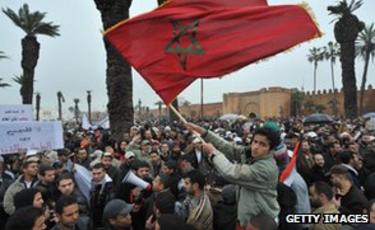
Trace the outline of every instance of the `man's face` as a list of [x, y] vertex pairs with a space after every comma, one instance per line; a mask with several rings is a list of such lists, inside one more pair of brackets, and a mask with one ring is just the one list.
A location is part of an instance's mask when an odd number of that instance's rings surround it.
[[137, 170], [136, 171], [137, 176], [138, 176], [143, 179], [147, 177], [149, 177], [149, 168], [147, 167], [142, 167]]
[[202, 143], [200, 142], [195, 142], [193, 145], [195, 149], [200, 150], [202, 149]]
[[88, 156], [87, 151], [84, 149], [80, 149], [77, 154], [77, 158], [82, 161], [86, 160]]
[[159, 176], [156, 176], [153, 181], [152, 183], [153, 185], [152, 187], [154, 192], [159, 192], [163, 190], [164, 189], [163, 184], [162, 184]]
[[122, 141], [120, 145], [120, 149], [123, 151], [125, 151], [126, 147], [127, 147], [127, 143], [124, 141]]
[[24, 173], [30, 176], [34, 176], [37, 175], [38, 169], [38, 164], [36, 163], [31, 163], [24, 169]]
[[160, 150], [161, 148], [161, 152], [165, 154], [168, 153], [169, 149], [169, 148], [168, 144], [162, 144]]
[[166, 165], [163, 165], [161, 169], [162, 173], [164, 173], [166, 175], [171, 175], [173, 173], [173, 169], [169, 169]]
[[349, 150], [355, 153], [359, 153], [359, 145], [357, 143], [353, 143], [349, 145]]
[[78, 203], [75, 203], [64, 207], [63, 212], [60, 216], [58, 213], [58, 217], [61, 224], [67, 227], [72, 228], [73, 228], [75, 224], [79, 221], [79, 207]]
[[144, 133], [145, 139], [151, 140], [152, 139], [152, 135], [151, 130], [146, 130]]
[[49, 171], [45, 171], [44, 176], [41, 176], [42, 181], [47, 184], [53, 183], [55, 179], [55, 170], [47, 170]]
[[267, 155], [270, 151], [270, 145], [269, 141], [265, 136], [261, 135], [255, 135], [253, 140], [251, 144], [251, 154], [253, 158], [256, 158]]
[[192, 183], [191, 182], [190, 178], [184, 178], [184, 188], [187, 194], [192, 195], [194, 194], [193, 187]]
[[59, 162], [60, 161], [64, 163], [66, 163], [68, 159], [68, 157], [64, 155], [58, 155]]
[[74, 184], [73, 180], [69, 178], [70, 179], [64, 179], [59, 182], [58, 186], [58, 190], [64, 195], [71, 195], [73, 193], [74, 189]]
[[153, 152], [150, 156], [151, 161], [153, 165], [158, 165], [160, 162], [160, 155], [159, 157], [158, 153]]
[[325, 163], [324, 158], [321, 154], [315, 154], [314, 157], [314, 162], [317, 166], [322, 167], [323, 167]]
[[105, 169], [109, 169], [112, 165], [112, 158], [110, 157], [105, 157], [107, 156], [103, 157], [102, 156], [101, 163], [103, 164], [105, 168]]
[[46, 217], [43, 215], [40, 216], [35, 220], [32, 230], [43, 230], [47, 228], [46, 224], [45, 226]]
[[302, 149], [304, 153], [308, 153], [310, 149], [309, 143], [306, 141], [305, 140], [302, 144]]
[[106, 173], [104, 169], [105, 168], [100, 168], [96, 169], [93, 169], [92, 171], [93, 181], [97, 183], [101, 182], [104, 178]]
[[40, 208], [42, 208], [44, 203], [44, 201], [40, 192], [37, 192], [34, 197], [33, 202], [33, 207]]
[[143, 144], [142, 143], [141, 148], [142, 152], [146, 153], [150, 153], [152, 149], [151, 145], [149, 144], [145, 144], [147, 143]]
[[319, 197], [318, 193], [317, 193], [314, 185], [311, 185], [309, 189], [310, 193], [310, 197], [311, 205], [316, 208], [320, 207], [322, 205], [320, 200]]
[[119, 214], [121, 215], [117, 215], [116, 218], [111, 218], [109, 221], [111, 225], [112, 226], [116, 229], [119, 228], [130, 227], [132, 223], [132, 219], [130, 214]]
[[342, 179], [341, 179], [340, 175], [335, 174], [331, 174], [331, 178], [330, 178], [332, 185], [339, 188], [341, 187], [341, 183]]
[[337, 153], [342, 151], [342, 148], [340, 144], [339, 143], [335, 143], [334, 145], [334, 149], [336, 153]]

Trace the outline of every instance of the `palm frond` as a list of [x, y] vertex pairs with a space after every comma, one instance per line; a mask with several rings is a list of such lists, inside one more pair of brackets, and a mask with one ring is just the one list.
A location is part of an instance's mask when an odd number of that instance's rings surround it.
[[0, 59], [7, 59], [8, 57], [8, 55], [7, 57], [3, 51], [0, 51]]
[[11, 86], [10, 84], [6, 83], [2, 83], [2, 80], [4, 79], [0, 78], [0, 88], [3, 88]]
[[16, 75], [14, 75], [14, 77], [12, 79], [14, 82], [22, 86], [26, 81], [26, 77], [22, 74], [18, 76]]
[[38, 35], [36, 34], [46, 35], [54, 37], [55, 36], [59, 36], [58, 30], [60, 26], [52, 24], [54, 22], [43, 22], [44, 17], [45, 19], [46, 13], [37, 11], [33, 12], [30, 12], [28, 5], [24, 4], [19, 10], [17, 15], [12, 9], [8, 8], [2, 10], [12, 21], [28, 35]]
[[365, 59], [367, 54], [370, 54], [371, 59], [373, 60], [375, 55], [375, 33], [374, 22], [370, 25], [365, 27], [359, 35], [355, 43], [355, 52], [356, 56], [358, 56], [364, 59]]
[[349, 11], [352, 13], [358, 9], [363, 5], [363, 1], [361, 0], [352, 0], [348, 7]]

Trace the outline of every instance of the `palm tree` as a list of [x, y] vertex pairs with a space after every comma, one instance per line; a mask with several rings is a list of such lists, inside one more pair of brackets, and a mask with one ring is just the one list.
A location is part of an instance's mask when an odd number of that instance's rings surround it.
[[59, 120], [62, 120], [62, 102], [65, 102], [65, 99], [61, 91], [58, 91], [57, 94], [58, 106], [58, 110]]
[[362, 80], [360, 92], [360, 100], [359, 111], [361, 115], [363, 112], [363, 104], [364, 94], [367, 78], [368, 69], [370, 58], [374, 59], [375, 53], [375, 31], [374, 24], [373, 22], [370, 26], [366, 27], [365, 28], [359, 35], [357, 42], [356, 47], [357, 54], [361, 56], [364, 59], [365, 63], [362, 78]]
[[36, 95], [36, 120], [39, 121], [40, 106], [41, 100], [41, 96], [39, 92], [37, 92]]
[[[114, 139], [120, 141], [122, 138], [124, 132], [128, 132], [133, 123], [134, 116], [132, 92], [133, 86], [131, 68], [129, 64], [125, 61], [122, 58], [114, 48], [104, 38], [104, 43], [107, 56], [107, 62], [106, 79], [108, 99], [109, 99], [107, 106], [109, 117], [111, 132]], [[133, 0], [119, 0], [115, 1], [99, 0], [94, 0], [96, 7], [100, 12], [104, 30], [105, 30], [123, 20], [129, 18], [129, 9]]]
[[89, 90], [85, 91], [87, 92], [87, 96], [88, 110], [88, 119], [91, 124], [91, 98], [92, 100], [91, 95], [91, 91]]
[[336, 58], [340, 55], [339, 50], [338, 44], [331, 41], [330, 41], [324, 49], [323, 53], [324, 55], [324, 59], [329, 61], [330, 63], [331, 73], [332, 85], [332, 89], [334, 93], [335, 91], [335, 86], [334, 69], [334, 65], [336, 61]]
[[323, 53], [321, 49], [322, 48], [318, 48], [314, 47], [308, 51], [311, 52], [308, 55], [308, 61], [314, 64], [314, 93], [316, 90], [316, 84], [317, 72], [318, 62], [322, 61], [323, 59]]
[[358, 108], [357, 105], [357, 93], [355, 73], [355, 42], [359, 34], [364, 27], [364, 23], [359, 20], [353, 13], [356, 10], [361, 7], [363, 3], [362, 0], [357, 1], [355, 0], [351, 0], [350, 5], [346, 0], [342, 0], [336, 5], [327, 7], [327, 10], [330, 11], [330, 14], [338, 16], [337, 20], [334, 26], [334, 33], [336, 41], [340, 44], [340, 58], [342, 70], [342, 77], [344, 96], [344, 100], [345, 116], [349, 118], [353, 118], [357, 117]]
[[293, 89], [291, 97], [291, 103], [292, 109], [291, 107], [292, 114], [293, 116], [297, 116], [298, 117], [300, 115], [302, 103], [304, 99], [304, 92], [300, 91], [297, 89]]
[[162, 114], [162, 108], [163, 102], [161, 101], [159, 101], [154, 104], [158, 106], [159, 120], [161, 118]]
[[23, 104], [32, 104], [33, 96], [34, 71], [39, 57], [40, 44], [39, 43], [36, 36], [39, 34], [53, 37], [55, 36], [59, 36], [58, 30], [59, 26], [55, 25], [51, 22], [42, 22], [47, 13], [42, 13], [38, 11], [30, 12], [27, 4], [24, 4], [19, 10], [17, 15], [13, 10], [9, 8], [1, 10], [13, 21], [13, 23], [17, 26], [23, 30], [27, 34], [22, 40], [22, 58], [21, 63], [23, 70], [24, 81], [21, 87], [21, 91]]
[[336, 117], [338, 113], [338, 105], [339, 103], [336, 97], [334, 95], [328, 102], [328, 104], [331, 110]]
[[80, 101], [78, 98], [74, 98], [76, 99], [73, 99], [75, 105], [74, 108], [74, 114], [76, 122], [78, 125], [79, 113], [80, 111], [78, 105]]

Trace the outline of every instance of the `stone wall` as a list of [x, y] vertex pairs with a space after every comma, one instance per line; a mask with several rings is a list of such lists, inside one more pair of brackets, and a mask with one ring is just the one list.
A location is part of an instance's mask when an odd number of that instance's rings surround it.
[[[344, 115], [344, 98], [343, 89], [333, 91], [332, 89], [328, 90], [319, 90], [316, 92], [311, 92], [309, 91], [305, 92], [304, 99], [304, 103], [308, 101], [312, 101], [315, 104], [320, 104], [327, 108], [324, 111], [324, 113], [331, 114], [333, 115], [334, 113], [332, 109], [332, 105], [329, 103], [332, 98], [335, 97], [338, 103], [337, 106], [338, 111], [338, 115]], [[369, 86], [366, 90], [364, 96], [364, 109], [363, 113], [371, 112], [375, 111], [375, 91], [370, 84]], [[360, 91], [358, 91], [357, 94], [358, 105], [359, 107], [360, 95]]]
[[223, 99], [223, 113], [232, 113], [241, 114], [246, 116], [253, 113], [262, 118], [271, 117], [284, 117], [290, 115], [290, 108], [291, 90], [279, 87], [272, 87], [268, 88], [264, 88], [257, 91], [246, 92], [242, 93], [232, 93], [224, 94]]
[[[287, 117], [291, 115], [291, 104], [292, 90], [290, 89], [279, 87], [272, 87], [268, 88], [263, 88], [257, 91], [253, 91], [238, 93], [227, 93], [223, 95], [223, 102], [204, 104], [204, 116], [217, 117], [223, 114], [230, 113], [241, 114], [247, 116], [251, 113], [255, 113], [259, 118], [280, 117]], [[331, 90], [319, 90], [316, 92], [312, 92], [308, 91], [304, 93], [304, 99], [303, 104], [308, 101], [322, 105], [327, 109], [322, 112], [330, 114], [334, 113], [330, 104], [330, 100], [335, 96], [338, 102], [337, 106], [338, 110], [338, 115], [344, 115], [344, 100], [342, 89], [334, 92]], [[375, 111], [375, 88], [374, 90], [371, 85], [365, 90], [364, 107], [364, 113]], [[192, 104], [192, 105], [179, 107], [181, 112], [185, 117], [200, 117], [200, 104]], [[159, 116], [158, 108], [150, 111], [155, 117]], [[167, 111], [164, 107], [162, 111], [162, 116], [166, 116]], [[358, 106], [360, 93], [358, 91]], [[309, 111], [304, 110], [305, 113]]]

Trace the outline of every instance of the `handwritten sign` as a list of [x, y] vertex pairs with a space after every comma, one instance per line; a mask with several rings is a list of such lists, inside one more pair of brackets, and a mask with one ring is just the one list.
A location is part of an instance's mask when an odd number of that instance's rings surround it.
[[32, 105], [0, 105], [0, 122], [29, 122], [33, 120], [33, 118]]
[[0, 154], [16, 153], [22, 150], [32, 149], [37, 150], [44, 150], [59, 149], [64, 147], [63, 140], [63, 130], [61, 121], [54, 121], [52, 122], [0, 122]]

